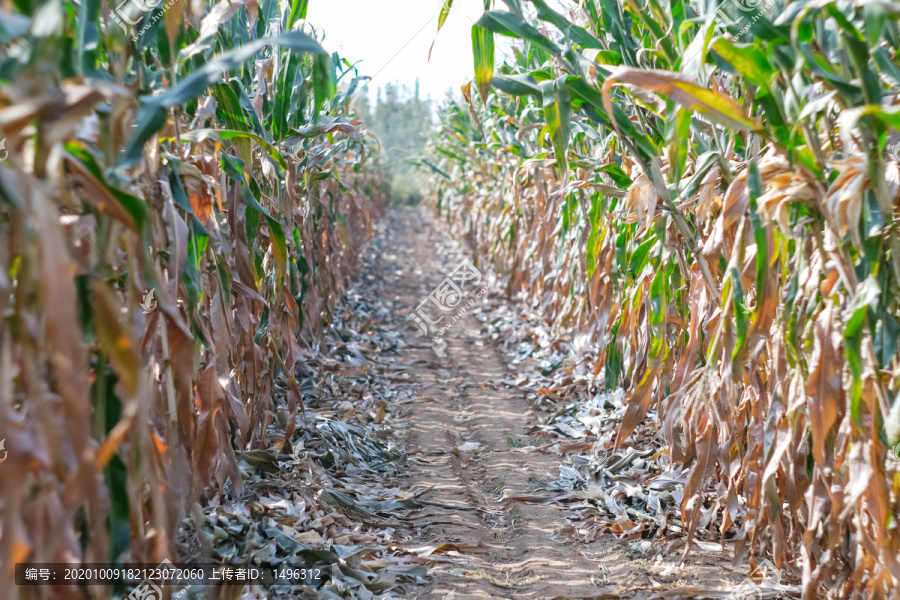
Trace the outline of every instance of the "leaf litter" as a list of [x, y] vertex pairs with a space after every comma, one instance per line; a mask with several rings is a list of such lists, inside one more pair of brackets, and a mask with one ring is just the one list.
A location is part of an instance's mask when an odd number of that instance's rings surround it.
[[[178, 549], [182, 560], [228, 564], [316, 565], [324, 570], [322, 580], [301, 587], [282, 585], [244, 587], [242, 598], [282, 597], [386, 599], [405, 597], [406, 590], [426, 583], [429, 565], [441, 562], [459, 563], [466, 554], [483, 551], [477, 544], [451, 543], [412, 546], [413, 528], [429, 524], [419, 521], [414, 527], [410, 515], [430, 506], [471, 512], [476, 507], [425, 500], [429, 487], [406, 488], [400, 480], [411, 460], [402, 447], [401, 434], [408, 426], [398, 416], [404, 405], [436, 401], [423, 393], [430, 383], [412, 380], [405, 371], [412, 367], [439, 369], [439, 363], [427, 361], [401, 362], [400, 350], [418, 341], [403, 338], [389, 320], [392, 302], [367, 273], [378, 272], [379, 254], [391, 251], [383, 236], [376, 236], [362, 259], [362, 275], [348, 291], [321, 343], [303, 351], [302, 372], [294, 375], [304, 403], [293, 424], [288, 424], [290, 384], [283, 376], [277, 382], [267, 428], [268, 449], [236, 452], [243, 487], [237, 492], [231, 480], [203, 508], [198, 504], [184, 521]], [[479, 442], [465, 442], [447, 452], [466, 454], [479, 451]]]
[[[620, 425], [626, 414], [628, 401], [621, 387], [609, 392], [596, 385], [597, 376], [579, 338], [556, 332], [525, 305], [510, 305], [502, 293], [492, 293], [475, 315], [482, 323], [481, 340], [500, 342], [512, 375], [499, 383], [520, 388], [530, 403], [535, 422], [526, 432], [532, 443], [512, 449], [516, 451], [560, 455], [559, 475], [553, 480], [532, 479], [532, 490], [504, 490], [503, 501], [566, 506], [569, 515], [558, 531], [587, 544], [610, 534], [618, 538], [637, 556], [652, 555], [662, 575], [680, 571], [685, 566], [684, 557], [675, 554], [686, 546], [686, 534], [682, 518], [682, 508], [689, 479], [688, 470], [670, 461], [669, 452], [661, 435], [657, 411], [652, 407], [624, 444], [615, 448]], [[716, 504], [716, 490], [711, 479], [704, 483], [700, 516], [691, 541], [693, 547], [710, 554], [721, 554], [746, 541], [739, 537], [740, 521], [724, 528], [722, 509]], [[653, 598], [732, 598], [735, 586], [694, 586], [667, 587], [654, 583], [661, 591]], [[800, 598], [800, 586], [784, 582], [798, 580], [797, 573], [777, 574], [774, 581], [770, 575], [754, 583], [760, 598]]]

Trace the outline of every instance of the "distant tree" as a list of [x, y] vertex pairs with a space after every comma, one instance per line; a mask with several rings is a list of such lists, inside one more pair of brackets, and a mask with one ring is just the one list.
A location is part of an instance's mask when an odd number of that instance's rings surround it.
[[415, 204], [421, 200], [424, 175], [414, 166], [405, 162], [421, 155], [433, 129], [431, 100], [420, 98], [419, 82], [417, 78], [414, 89], [395, 83], [390, 83], [377, 90], [374, 107], [370, 106], [368, 95], [362, 93], [356, 100], [356, 113], [380, 139], [387, 166], [390, 170], [392, 195], [394, 203]]

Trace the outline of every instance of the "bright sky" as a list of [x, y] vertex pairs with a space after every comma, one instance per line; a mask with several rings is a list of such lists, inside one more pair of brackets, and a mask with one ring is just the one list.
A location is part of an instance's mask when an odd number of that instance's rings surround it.
[[418, 77], [421, 96], [443, 101], [448, 88], [458, 92], [459, 88], [472, 78], [474, 71], [471, 44], [471, 27], [483, 13], [483, 0], [454, 0], [452, 9], [435, 43], [430, 62], [427, 53], [436, 33], [438, 17], [443, 0], [310, 0], [307, 19], [316, 29], [324, 29], [325, 35], [323, 46], [330, 51], [336, 51], [351, 62], [362, 61], [358, 64], [359, 74], [371, 76], [370, 93], [374, 98], [375, 89], [395, 81], [413, 88]]

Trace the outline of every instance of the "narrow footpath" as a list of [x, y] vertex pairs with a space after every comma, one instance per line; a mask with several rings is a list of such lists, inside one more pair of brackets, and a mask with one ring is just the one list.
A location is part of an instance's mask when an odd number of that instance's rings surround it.
[[[487, 300], [480, 299], [435, 342], [431, 335], [453, 317], [453, 311], [426, 336], [410, 315], [457, 266], [465, 254], [446, 240], [426, 215], [408, 211], [392, 211], [380, 225], [384, 255], [380, 258], [382, 289], [393, 309], [388, 322], [403, 326], [401, 335], [408, 341], [400, 362], [410, 366], [405, 375], [415, 388], [416, 401], [405, 405], [407, 411], [393, 416], [409, 425], [405, 447], [409, 457], [408, 489], [429, 489], [419, 498], [433, 502], [426, 510], [411, 515], [416, 531], [415, 545], [436, 561], [429, 571], [430, 583], [409, 597], [462, 600], [478, 598], [648, 598], [668, 588], [699, 583], [697, 577], [714, 586], [730, 577], [740, 581], [735, 572], [723, 576], [720, 565], [728, 560], [719, 555], [708, 567], [700, 556], [697, 565], [677, 573], [630, 554], [628, 547], [613, 535], [587, 545], [574, 537], [563, 507], [538, 501], [549, 494], [535, 492], [537, 481], [550, 481], [559, 476], [560, 456], [530, 451], [521, 446], [535, 420], [523, 391], [514, 385], [515, 373], [505, 364], [501, 350], [481, 333], [482, 323], [477, 318]], [[462, 307], [478, 292], [463, 288]], [[426, 301], [424, 313], [436, 319], [435, 305]]]

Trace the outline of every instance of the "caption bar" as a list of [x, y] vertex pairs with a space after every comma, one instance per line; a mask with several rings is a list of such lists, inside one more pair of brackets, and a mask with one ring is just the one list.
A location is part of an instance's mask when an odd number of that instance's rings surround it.
[[314, 585], [331, 577], [323, 565], [297, 564], [224, 565], [209, 563], [174, 563], [165, 561], [158, 564], [122, 564], [96, 563], [75, 565], [68, 563], [15, 563], [15, 584], [25, 586], [116, 585], [135, 586], [146, 584], [173, 586], [204, 585], [238, 585], [251, 584], [274, 585]]

